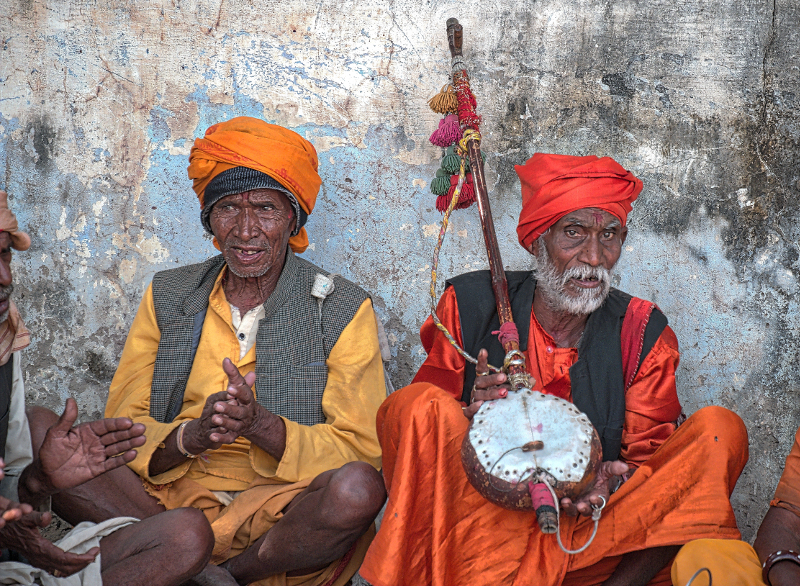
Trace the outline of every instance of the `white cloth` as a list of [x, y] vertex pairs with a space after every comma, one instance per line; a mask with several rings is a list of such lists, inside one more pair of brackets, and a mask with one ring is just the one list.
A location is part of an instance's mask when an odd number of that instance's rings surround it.
[[[0, 585], [29, 586], [102, 586], [101, 565], [101, 557], [99, 553], [94, 561], [80, 572], [63, 578], [57, 578], [43, 570], [18, 562], [0, 562]], [[81, 523], [55, 544], [65, 551], [82, 554], [99, 545], [102, 538], [126, 526], [138, 522], [138, 519], [127, 517], [119, 517], [97, 524], [87, 522]]]
[[23, 470], [33, 461], [30, 431], [25, 410], [25, 394], [20, 362], [20, 352], [15, 352], [12, 356], [12, 387], [9, 411], [8, 433], [6, 443], [4, 459], [5, 463], [5, 476], [0, 483], [0, 495], [12, 501], [18, 501], [17, 488], [19, 477]]
[[240, 346], [240, 355], [239, 360], [242, 360], [253, 346], [255, 345], [259, 322], [265, 315], [265, 311], [263, 303], [248, 311], [242, 317], [239, 308], [229, 303], [231, 310], [232, 324], [235, 330], [236, 336]]

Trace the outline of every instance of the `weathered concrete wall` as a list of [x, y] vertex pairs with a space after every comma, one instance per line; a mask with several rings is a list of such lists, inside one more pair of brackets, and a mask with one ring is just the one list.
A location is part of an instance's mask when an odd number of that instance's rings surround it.
[[[310, 225], [310, 260], [346, 275], [372, 291], [393, 343], [395, 384], [406, 384], [423, 357], [417, 331], [426, 314], [430, 256], [440, 218], [427, 187], [441, 155], [426, 139], [438, 122], [424, 102], [446, 82], [448, 66], [444, 21], [456, 15], [465, 27], [465, 51], [482, 115], [488, 178], [506, 266], [525, 269], [529, 260], [513, 238], [520, 193], [513, 167], [536, 151], [611, 155], [644, 179], [645, 189], [630, 219], [631, 231], [616, 279], [621, 288], [659, 303], [683, 345], [679, 390], [688, 413], [708, 403], [725, 405], [742, 415], [751, 433], [751, 460], [734, 496], [741, 530], [750, 539], [765, 512], [798, 422], [798, 246], [800, 206], [798, 67], [800, 12], [793, 0], [504, 1], [468, 10], [458, 2], [264, 2], [3, 0], [0, 10], [0, 183], [35, 242], [30, 252], [15, 255], [18, 303], [34, 334], [24, 367], [29, 400], [57, 408], [67, 395], [76, 396], [86, 416], [100, 416], [110, 380], [143, 289], [157, 270], [202, 259], [215, 252], [199, 226], [196, 202], [185, 173], [190, 142], [212, 123], [244, 113], [291, 127], [312, 140], [319, 150], [324, 187]], [[449, 275], [486, 266], [475, 209], [456, 214], [444, 252], [441, 275]]]

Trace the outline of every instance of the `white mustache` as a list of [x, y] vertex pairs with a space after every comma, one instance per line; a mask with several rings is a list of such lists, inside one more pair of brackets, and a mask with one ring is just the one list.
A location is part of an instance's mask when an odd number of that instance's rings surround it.
[[560, 279], [562, 288], [572, 279], [583, 280], [588, 280], [593, 278], [604, 283], [610, 283], [610, 271], [604, 267], [600, 266], [596, 267], [584, 266], [579, 266], [568, 269], [562, 274]]

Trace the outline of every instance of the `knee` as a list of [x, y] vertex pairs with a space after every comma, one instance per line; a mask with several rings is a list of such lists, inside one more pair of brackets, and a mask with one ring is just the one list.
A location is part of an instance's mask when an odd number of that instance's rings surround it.
[[30, 429], [32, 446], [34, 454], [37, 454], [48, 430], [57, 423], [59, 416], [52, 411], [46, 408], [38, 406], [31, 406], [26, 409], [26, 413]]
[[414, 383], [390, 395], [384, 403], [386, 413], [391, 412], [390, 417], [398, 417], [404, 420], [411, 420], [417, 417], [429, 417], [434, 413], [439, 415], [452, 413], [459, 417], [463, 417], [460, 404], [452, 396], [442, 389], [429, 383]]
[[386, 490], [381, 473], [365, 462], [351, 462], [337, 470], [333, 475], [327, 487], [330, 509], [334, 511], [340, 525], [349, 528], [366, 528], [372, 523], [380, 511], [386, 499]]
[[210, 524], [205, 516], [200, 510], [187, 507], [172, 510], [161, 513], [164, 526], [166, 530], [163, 534], [164, 544], [175, 563], [175, 569], [180, 568], [182, 574], [192, 576], [200, 572], [208, 563], [212, 553], [215, 541], [214, 535]]
[[744, 422], [737, 414], [730, 410], [719, 406], [708, 406], [699, 410], [689, 418], [694, 426], [698, 426], [700, 433], [711, 441], [725, 446], [734, 451], [743, 451], [747, 454], [748, 444], [748, 434]]

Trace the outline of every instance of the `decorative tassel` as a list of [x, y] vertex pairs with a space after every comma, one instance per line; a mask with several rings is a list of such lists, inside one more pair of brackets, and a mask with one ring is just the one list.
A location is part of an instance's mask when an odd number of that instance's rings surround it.
[[441, 120], [438, 129], [430, 136], [430, 141], [434, 146], [447, 147], [455, 143], [461, 136], [460, 127], [458, 121], [458, 116], [454, 114], [450, 114]]
[[[460, 157], [455, 152], [455, 147], [451, 146], [446, 149], [444, 158], [442, 159], [441, 168], [449, 175], [458, 174], [460, 167]], [[465, 161], [465, 170], [468, 174], [471, 170], [468, 157]], [[481, 150], [481, 158], [485, 163], [485, 157]]]
[[436, 202], [436, 208], [440, 213], [444, 213], [449, 205], [451, 196], [446, 195], [438, 195]]
[[[460, 158], [457, 154], [449, 153], [442, 159], [441, 168], [449, 175], [458, 174], [460, 167]], [[449, 182], [448, 185], [449, 188]]]
[[450, 178], [447, 176], [440, 176], [437, 171], [437, 174], [431, 182], [430, 187], [431, 192], [436, 195], [440, 196], [445, 195], [448, 191], [450, 187]]
[[[468, 173], [465, 178], [455, 209], [463, 209], [468, 207], [476, 201], [474, 189], [472, 183], [472, 175]], [[437, 210], [443, 213], [449, 205], [458, 182], [458, 175], [453, 175], [450, 179], [450, 187], [446, 194], [438, 197], [436, 203]]]
[[456, 112], [458, 105], [457, 98], [455, 92], [450, 84], [446, 84], [438, 94], [428, 100], [428, 104], [431, 110], [435, 112], [443, 115]]

